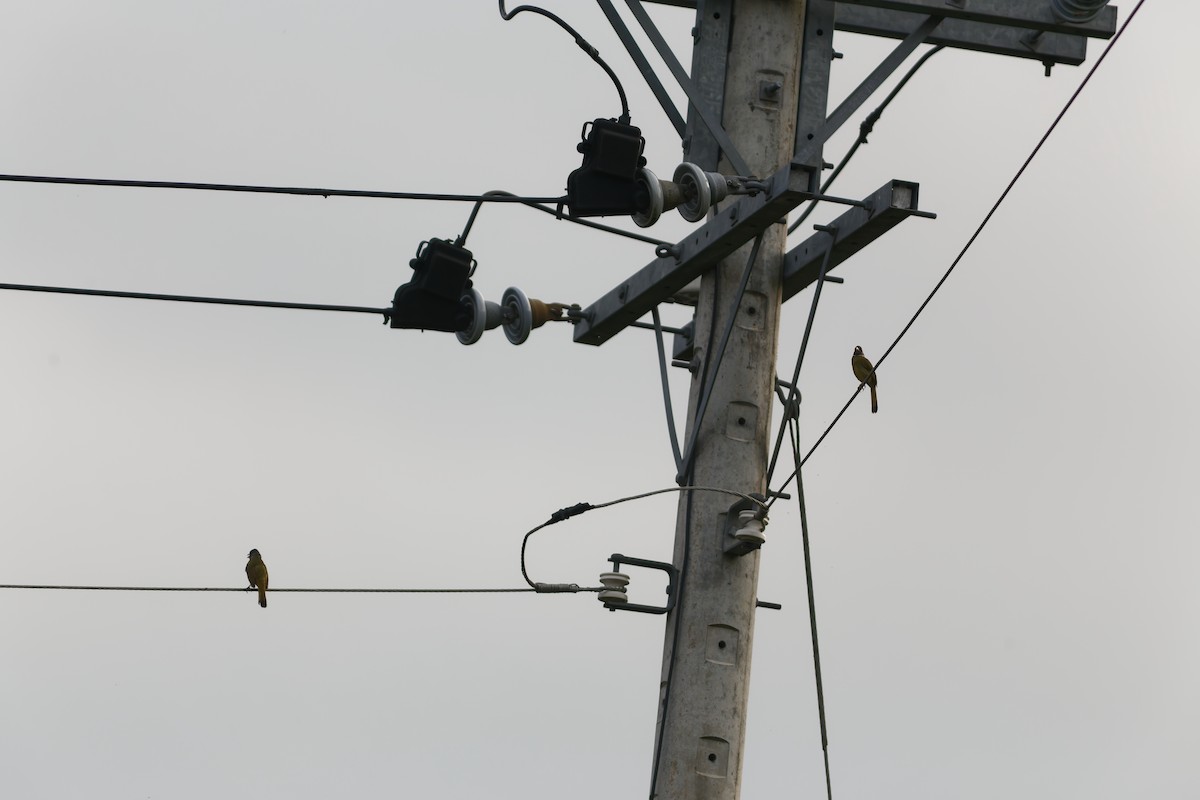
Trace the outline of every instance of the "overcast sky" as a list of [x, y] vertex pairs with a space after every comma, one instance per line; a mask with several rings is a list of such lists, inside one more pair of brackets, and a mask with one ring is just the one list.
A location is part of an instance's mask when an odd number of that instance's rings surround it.
[[[880, 371], [878, 416], [861, 396], [804, 469], [836, 799], [1200, 797], [1200, 670], [1195, 503], [1198, 468], [1194, 208], [1200, 116], [1189, 88], [1199, 72], [1197, 4], [1162, 0], [1148, 4], [947, 284]], [[277, 588], [518, 588], [521, 536], [556, 509], [674, 485], [652, 333], [630, 329], [599, 348], [572, 343], [569, 325], [547, 325], [515, 348], [496, 330], [470, 348], [447, 334], [389, 329], [367, 315], [0, 292], [3, 452], [0, 462], [0, 584], [243, 587], [246, 551], [260, 549]], [[648, 793], [664, 618], [605, 612], [592, 594], [272, 594], [264, 611], [251, 594], [51, 591], [0, 589], [0, 791], [9, 798], [415, 797], [630, 798]], [[438, 192], [562, 193], [583, 122], [619, 113], [612, 84], [561, 29], [528, 13], [505, 24], [489, 2], [6, 2], [0, 56], [0, 173]], [[383, 307], [412, 273], [407, 264], [421, 241], [460, 232], [469, 204], [0, 183], [0, 282]], [[1105, 46], [1093, 40], [1082, 69], [952, 50], [936, 55], [894, 102], [837, 185], [837, 194], [862, 198], [893, 177], [921, 182], [920, 205], [940, 216], [906, 221], [839, 269], [847, 283], [826, 286], [803, 373], [802, 435], [807, 448], [853, 391], [850, 351], [882, 352], [912, 315]], [[778, 502], [762, 549], [759, 598], [784, 605], [757, 617], [743, 797], [758, 800], [824, 795], [798, 512]], [[478, 288], [493, 301], [510, 285], [545, 300], [588, 304], [653, 258], [653, 248], [518, 207], [487, 206], [471, 232]], [[676, 498], [664, 496], [587, 514], [533, 538], [528, 563], [535, 580], [593, 585], [611, 553], [670, 559]], [[682, 158], [678, 138], [594, 3], [550, 3], [602, 52], [624, 81], [652, 170], [669, 175]], [[844, 97], [894, 45], [838, 33], [832, 93]], [[779, 357], [790, 373], [811, 295], [787, 304]], [[655, 6], [652, 12], [686, 64], [692, 12]], [[660, 603], [662, 581], [635, 573], [631, 600]], [[835, 162], [880, 94], [826, 148]], [[673, 213], [651, 231], [673, 241], [691, 228]], [[689, 374], [671, 373], [680, 423]], [[664, 308], [666, 324], [686, 323], [688, 308]]]

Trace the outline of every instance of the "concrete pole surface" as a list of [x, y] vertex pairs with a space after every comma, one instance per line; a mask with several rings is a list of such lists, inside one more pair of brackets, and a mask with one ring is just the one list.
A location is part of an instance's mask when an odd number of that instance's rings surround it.
[[[681, 493], [673, 562], [683, 569], [678, 603], [667, 618], [660, 700], [654, 797], [664, 800], [736, 800], [740, 789], [760, 551], [736, 557], [724, 553], [725, 516], [736, 498], [711, 492]], [[727, 488], [746, 493], [765, 491], [781, 300], [781, 269], [786, 247], [786, 226], [778, 223], [765, 232], [699, 431], [691, 485]], [[805, 0], [735, 0], [725, 83], [723, 125], [756, 176], [768, 175], [789, 161], [793, 152]], [[696, 312], [696, 358], [701, 367], [693, 373], [686, 441], [690, 439], [708, 362], [724, 331], [753, 245], [748, 244], [703, 277]], [[702, 3], [696, 21], [701, 32], [706, 22]], [[722, 161], [721, 172], [733, 174], [727, 162]]]

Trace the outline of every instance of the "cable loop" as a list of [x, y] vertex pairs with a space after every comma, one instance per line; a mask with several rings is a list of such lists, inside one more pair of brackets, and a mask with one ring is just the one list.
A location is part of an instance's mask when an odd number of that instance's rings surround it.
[[522, 5], [515, 8], [511, 11], [505, 11], [505, 0], [499, 0], [499, 11], [503, 20], [508, 21], [518, 14], [524, 12], [531, 12], [545, 17], [553, 21], [569, 33], [574, 39], [576, 44], [606, 72], [612, 81], [618, 93], [622, 109], [622, 113], [619, 121], [623, 124], [628, 124], [630, 120], [630, 114], [626, 95], [622, 85], [616, 75], [610, 67], [599, 55], [599, 51], [585, 39], [571, 26], [558, 16], [540, 7], [529, 5]]

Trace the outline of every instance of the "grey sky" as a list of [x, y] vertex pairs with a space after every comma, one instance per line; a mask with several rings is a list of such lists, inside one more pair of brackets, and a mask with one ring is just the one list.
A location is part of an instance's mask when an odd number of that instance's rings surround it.
[[[1200, 794], [1195, 499], [1197, 290], [1190, 203], [1200, 116], [1190, 98], [1200, 11], [1194, 3], [1150, 2], [941, 293], [879, 372], [879, 415], [861, 397], [805, 467], [835, 798], [1192, 798]], [[516, 349], [496, 330], [470, 348], [446, 334], [388, 330], [375, 316], [206, 306], [0, 292], [0, 413], [7, 422], [0, 468], [0, 583], [242, 586], [246, 551], [261, 549], [275, 587], [520, 587], [520, 537], [556, 509], [673, 485], [652, 334], [629, 330], [599, 349], [572, 343], [568, 325], [547, 325]], [[273, 594], [264, 612], [251, 594], [61, 592], [0, 590], [0, 788], [20, 798], [392, 797], [637, 798], [648, 790], [663, 619], [604, 612], [593, 596]], [[0, 59], [0, 172], [436, 192], [558, 194], [580, 159], [575, 147], [583, 122], [619, 113], [613, 86], [560, 29], [528, 14], [504, 24], [492, 2], [39, 2], [7, 3]], [[0, 184], [0, 281], [357, 305], [387, 305], [420, 241], [459, 233], [471, 207], [461, 204]], [[908, 220], [838, 270], [847, 283], [826, 287], [803, 374], [803, 440], [810, 445], [855, 388], [848, 360], [855, 344], [878, 356], [910, 317], [1101, 51], [1093, 41], [1087, 65], [1043, 75], [1039, 63], [950, 51], [936, 55], [893, 104], [838, 185], [838, 195], [864, 196], [892, 177], [921, 182], [921, 204], [940, 218]], [[797, 511], [778, 503], [768, 526], [759, 595], [785, 609], [758, 615], [743, 798], [824, 794]], [[654, 257], [651, 248], [512, 206], [484, 208], [470, 237], [481, 292], [494, 300], [511, 284], [547, 301], [588, 303]], [[612, 553], [669, 559], [676, 505], [669, 495], [591, 513], [535, 537], [528, 564], [536, 580], [593, 584]], [[678, 139], [593, 3], [553, 3], [621, 74], [654, 171], [669, 175], [681, 158]], [[887, 53], [890, 43], [839, 33], [833, 92], [843, 95]], [[786, 306], [780, 363], [791, 367], [808, 306], [807, 292]], [[653, 14], [686, 60], [690, 12], [660, 7]], [[656, 603], [662, 583], [636, 573], [633, 598]], [[861, 112], [825, 150], [832, 162], [851, 144]], [[675, 240], [690, 228], [672, 213], [651, 232]], [[674, 369], [671, 388], [682, 405], [688, 374]], [[684, 308], [664, 309], [668, 325], [687, 321]]]

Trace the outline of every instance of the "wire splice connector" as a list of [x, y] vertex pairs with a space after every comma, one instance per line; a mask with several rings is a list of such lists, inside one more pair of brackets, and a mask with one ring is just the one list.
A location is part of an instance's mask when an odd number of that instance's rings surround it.
[[584, 591], [592, 591], [583, 589], [577, 584], [572, 583], [568, 584], [553, 584], [538, 582], [533, 585], [537, 593], [578, 593]]
[[589, 503], [582, 502], [573, 506], [562, 508], [552, 514], [547, 524], [555, 524], [593, 509], [596, 507]]

